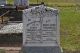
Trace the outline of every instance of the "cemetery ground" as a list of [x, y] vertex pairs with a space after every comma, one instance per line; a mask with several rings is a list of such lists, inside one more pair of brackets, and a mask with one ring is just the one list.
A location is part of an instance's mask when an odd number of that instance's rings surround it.
[[[64, 53], [80, 53], [80, 7], [76, 6], [76, 4], [71, 3], [67, 4], [63, 3], [65, 4], [59, 3], [61, 4], [56, 4], [57, 7], [56, 8], [60, 9], [59, 10], [60, 26], [60, 30], [61, 38], [61, 45], [64, 51]], [[55, 7], [55, 6], [54, 3], [51, 3], [47, 5], [50, 5], [48, 6]], [[2, 49], [2, 51], [3, 51], [3, 50]]]
[[[61, 29], [60, 27], [61, 31], [60, 29], [61, 37], [61, 46], [62, 46], [65, 52], [65, 50], [70, 51], [68, 53], [70, 52], [71, 53], [80, 53], [80, 10], [76, 10], [76, 7], [60, 7], [60, 15], [59, 13], [60, 19], [60, 23], [61, 21], [60, 25]], [[71, 52], [72, 51], [73, 51], [75, 52]]]

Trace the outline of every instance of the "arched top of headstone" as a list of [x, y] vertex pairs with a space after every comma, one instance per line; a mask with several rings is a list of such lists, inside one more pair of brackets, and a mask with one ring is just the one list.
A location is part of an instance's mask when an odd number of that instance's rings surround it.
[[[33, 12], [37, 12], [40, 11], [38, 12], [42, 11], [40, 12], [45, 11], [45, 12], [49, 11], [59, 11], [57, 9], [49, 7], [43, 6], [45, 5], [39, 5], [41, 6], [36, 6], [28, 9], [22, 10], [26, 12], [23, 13], [26, 13], [30, 11]], [[57, 12], [55, 12], [55, 13], [56, 13]]]
[[43, 5], [39, 5], [41, 6], [36, 6], [28, 9], [22, 10], [24, 11], [23, 14], [25, 15], [26, 14], [30, 16], [36, 16], [34, 17], [39, 16], [37, 17], [46, 16], [44, 15], [49, 16], [57, 15], [58, 14], [58, 10], [53, 8], [47, 7]]

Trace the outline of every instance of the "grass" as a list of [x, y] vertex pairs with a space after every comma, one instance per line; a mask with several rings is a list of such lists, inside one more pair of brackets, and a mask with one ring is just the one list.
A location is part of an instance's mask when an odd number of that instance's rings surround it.
[[[57, 6], [72, 6], [70, 7], [58, 7], [59, 11], [59, 15], [61, 23], [61, 31], [60, 29], [61, 35], [61, 45], [63, 48], [64, 49], [68, 51], [76, 51], [80, 51], [80, 7], [79, 10], [76, 10], [76, 4], [74, 3], [77, 3], [72, 0], [65, 1], [63, 0], [59, 1], [61, 0], [45, 0], [45, 3], [52, 7], [56, 5]], [[31, 2], [29, 3], [38, 3], [36, 1], [38, 0], [34, 1], [36, 0], [30, 0]], [[9, 0], [10, 3], [13, 1]], [[53, 4], [53, 2], [54, 2], [54, 3]], [[64, 2], [64, 3], [63, 4], [63, 2]], [[66, 2], [67, 2], [67, 3], [66, 4]], [[72, 52], [72, 53], [73, 53], [74, 52]]]
[[77, 8], [73, 7], [68, 7], [65, 9], [64, 7], [60, 12], [60, 16], [61, 20], [60, 18], [61, 22], [61, 44], [64, 49], [71, 50], [73, 51], [80, 50], [80, 12], [79, 12], [76, 10], [75, 9]]
[[5, 53], [5, 50], [1, 49], [0, 48], [0, 53]]

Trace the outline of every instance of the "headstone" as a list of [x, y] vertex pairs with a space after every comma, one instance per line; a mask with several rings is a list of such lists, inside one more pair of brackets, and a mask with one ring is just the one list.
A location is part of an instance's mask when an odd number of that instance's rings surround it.
[[23, 52], [24, 53], [61, 53], [60, 46], [60, 41], [59, 43], [60, 39], [59, 41], [60, 36], [59, 31], [59, 25], [58, 10], [53, 8], [52, 8], [41, 5], [39, 6], [34, 7], [24, 10], [23, 13], [23, 50], [22, 48]]
[[6, 4], [6, 0], [0, 0], [0, 5], [5, 5]]
[[29, 6], [29, 1], [27, 0], [14, 0], [14, 5], [19, 6]]

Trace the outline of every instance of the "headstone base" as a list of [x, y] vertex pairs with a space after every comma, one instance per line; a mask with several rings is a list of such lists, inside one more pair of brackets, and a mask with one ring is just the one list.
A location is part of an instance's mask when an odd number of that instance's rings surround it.
[[48, 46], [44, 47], [38, 46], [37, 47], [33, 46], [32, 47], [28, 46], [27, 47], [23, 47], [23, 51], [21, 52], [26, 53], [61, 53], [61, 49], [57, 46], [52, 46], [54, 47], [50, 46], [52, 47]]

